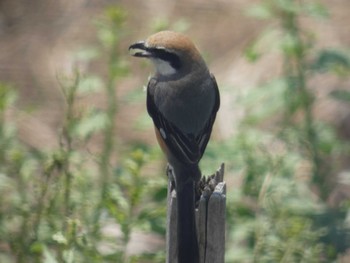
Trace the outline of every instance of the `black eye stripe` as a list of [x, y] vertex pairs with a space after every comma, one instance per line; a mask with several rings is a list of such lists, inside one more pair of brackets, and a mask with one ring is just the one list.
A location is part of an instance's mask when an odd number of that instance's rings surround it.
[[158, 58], [165, 61], [169, 62], [169, 63], [173, 68], [178, 70], [181, 66], [181, 62], [179, 57], [175, 54], [162, 49], [153, 49], [149, 50], [154, 54], [154, 57]]

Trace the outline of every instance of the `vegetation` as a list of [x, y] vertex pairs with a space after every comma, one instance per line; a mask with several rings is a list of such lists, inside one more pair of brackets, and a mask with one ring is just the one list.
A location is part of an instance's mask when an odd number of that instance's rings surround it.
[[[147, 175], [142, 169], [146, 163], [152, 161], [157, 155], [152, 148], [136, 143], [126, 146], [118, 140], [116, 116], [120, 102], [116, 98], [116, 89], [119, 79], [127, 74], [127, 67], [120, 54], [119, 44], [124, 33], [125, 12], [118, 8], [109, 8], [103, 17], [96, 21], [99, 43], [97, 47], [82, 49], [76, 56], [76, 64], [91, 63], [95, 60], [103, 60], [102, 54], [106, 55], [107, 77], [103, 78], [93, 73], [81, 73], [77, 68], [73, 70], [72, 76], [59, 76], [58, 78], [66, 104], [65, 114], [58, 142], [58, 148], [50, 151], [29, 148], [18, 140], [16, 128], [8, 115], [15, 102], [16, 94], [9, 85], [4, 84], [0, 86], [1, 121], [0, 134], [1, 155], [0, 160], [0, 194], [2, 202], [0, 208], [0, 262], [145, 262], [149, 259], [153, 262], [164, 262], [164, 252], [150, 255], [126, 255], [126, 249], [131, 237], [131, 229], [136, 228], [164, 235], [165, 207], [156, 204], [166, 198], [166, 178], [157, 174]], [[107, 103], [104, 109], [95, 108], [79, 109], [77, 102], [81, 97], [97, 94], [105, 95]], [[102, 142], [101, 152], [93, 153], [86, 149], [87, 144], [98, 137]], [[108, 228], [120, 229], [121, 234], [113, 236], [107, 233]]]
[[[145, 168], [150, 165], [157, 166], [156, 161], [161, 158], [158, 149], [136, 142], [127, 146], [118, 135], [118, 110], [124, 102], [116, 97], [120, 80], [129, 72], [119, 46], [125, 34], [125, 11], [111, 6], [96, 23], [98, 46], [83, 49], [76, 54], [76, 63], [89, 65], [97, 61], [105, 61], [107, 75], [102, 77], [92, 71], [84, 72], [74, 69], [71, 76], [58, 76], [66, 104], [65, 112], [56, 150], [33, 149], [19, 140], [15, 124], [16, 94], [10, 84], [1, 83], [0, 91], [0, 262], [165, 262], [164, 249], [156, 253], [130, 254], [127, 249], [133, 230], [165, 235], [165, 217], [166, 179], [161, 169], [155, 172]], [[350, 152], [349, 143], [340, 139], [333, 127], [314, 118], [314, 106], [317, 101], [314, 87], [310, 86], [310, 80], [320, 74], [334, 74], [340, 78], [348, 78], [350, 74], [350, 58], [346, 50], [320, 50], [316, 48], [317, 39], [301, 26], [300, 19], [307, 16], [326, 20], [327, 10], [315, 1], [265, 0], [249, 10], [249, 14], [272, 22], [270, 27], [253, 43], [246, 48], [246, 58], [254, 63], [269, 52], [275, 52], [282, 58], [283, 66], [279, 78], [270, 80], [238, 98], [246, 112], [237, 135], [227, 140], [211, 142], [202, 163], [203, 171], [211, 171], [223, 161], [228, 165], [227, 178], [232, 173], [242, 176], [242, 185], [229, 187], [227, 210], [227, 249], [226, 262], [336, 262], [339, 255], [349, 248], [349, 226], [346, 217], [350, 210], [349, 203], [345, 201], [336, 207], [331, 207], [327, 201], [338, 179], [329, 176], [338, 172], [338, 159]], [[78, 106], [79, 98], [97, 95], [105, 96], [106, 108], [92, 107], [85, 109]], [[350, 92], [339, 90], [329, 94], [335, 99], [350, 103]], [[100, 152], [91, 152], [87, 146], [97, 140], [101, 143]], [[132, 92], [127, 95], [134, 98], [136, 103], [142, 103], [143, 97], [137, 97]], [[274, 48], [263, 49], [267, 38]], [[111, 228], [121, 230], [118, 235], [109, 234]], [[273, 128], [264, 126], [266, 122], [274, 123]]]
[[[269, 52], [276, 52], [282, 59], [282, 70], [279, 77], [271, 80], [240, 98], [247, 110], [245, 118], [241, 124], [239, 136], [234, 140], [236, 167], [242, 169], [243, 177], [243, 184], [233, 198], [229, 217], [231, 233], [230, 239], [233, 243], [226, 259], [231, 262], [334, 262], [349, 246], [349, 226], [346, 222], [346, 215], [349, 211], [349, 204], [346, 200], [337, 207], [330, 207], [327, 201], [338, 180], [332, 176], [339, 169], [337, 160], [349, 153], [349, 142], [341, 141], [332, 127], [314, 117], [314, 106], [316, 102], [315, 87], [309, 85], [311, 79], [318, 74], [335, 74], [340, 78], [348, 77], [350, 73], [349, 55], [339, 50], [317, 50], [312, 32], [308, 32], [301, 26], [300, 19], [307, 17], [314, 17], [324, 20], [328, 12], [317, 1], [266, 0], [250, 9], [250, 14], [262, 19], [269, 19], [274, 26], [267, 29], [257, 41], [248, 47], [246, 54], [248, 59], [254, 62]], [[274, 123], [276, 127], [262, 128], [264, 122]], [[265, 51], [263, 43], [268, 38], [269, 46]], [[345, 91], [337, 91], [332, 95], [340, 93], [350, 94]]]

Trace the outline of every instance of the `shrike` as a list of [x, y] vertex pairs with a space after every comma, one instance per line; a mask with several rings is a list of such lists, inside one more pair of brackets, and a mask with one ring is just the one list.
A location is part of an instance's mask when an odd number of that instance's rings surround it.
[[200, 170], [198, 165], [209, 140], [220, 103], [219, 91], [214, 76], [210, 74], [206, 64], [195, 46], [189, 38], [182, 34], [170, 31], [163, 31], [150, 36], [147, 40], [130, 45], [129, 50], [133, 50], [132, 56], [148, 58], [152, 61], [156, 69], [154, 76], [149, 80], [147, 91], [147, 110], [154, 123], [157, 140], [175, 174], [175, 187], [177, 196], [178, 226], [178, 263], [199, 263], [199, 256], [195, 220], [195, 187], [201, 176]]

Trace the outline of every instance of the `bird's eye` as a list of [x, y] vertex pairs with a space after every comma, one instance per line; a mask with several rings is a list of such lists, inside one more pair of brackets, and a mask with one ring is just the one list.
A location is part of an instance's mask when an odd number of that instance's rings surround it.
[[179, 70], [181, 67], [181, 61], [178, 55], [174, 53], [167, 51], [163, 49], [155, 49], [153, 50], [152, 50], [155, 56], [160, 59], [168, 62], [174, 69]]

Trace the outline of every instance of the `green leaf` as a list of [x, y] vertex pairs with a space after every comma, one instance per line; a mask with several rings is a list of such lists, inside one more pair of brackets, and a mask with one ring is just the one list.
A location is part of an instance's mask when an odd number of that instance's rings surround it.
[[349, 104], [350, 100], [350, 91], [348, 90], [335, 90], [331, 92], [330, 95], [336, 99], [337, 99], [341, 101], [348, 102]]
[[122, 8], [114, 6], [113, 6], [106, 8], [106, 17], [112, 22], [114, 26], [121, 26], [125, 20], [126, 18], [126, 12]]
[[338, 70], [343, 69], [349, 72], [350, 68], [350, 56], [339, 50], [332, 50], [326, 49], [319, 52], [317, 57], [311, 67], [311, 69], [316, 70], [314, 71], [324, 72], [334, 70]]
[[300, 42], [298, 38], [291, 34], [285, 34], [285, 35], [282, 39], [281, 43], [281, 47], [283, 51], [287, 56], [292, 56], [290, 57], [296, 56], [302, 53], [303, 51], [303, 43]]
[[13, 88], [10, 88], [12, 87], [8, 85], [3, 83], [0, 83], [0, 112], [4, 110], [8, 107], [13, 104], [17, 97], [15, 92]]
[[293, 14], [299, 14], [301, 10], [301, 6], [300, 5], [297, 1], [289, 0], [276, 0], [278, 1], [273, 1], [274, 3], [275, 13], [282, 16], [282, 19], [286, 19], [285, 18], [286, 13]]
[[329, 17], [329, 13], [326, 7], [320, 3], [318, 2], [311, 1], [305, 3], [305, 7], [304, 7], [309, 15], [319, 18], [325, 18]]
[[257, 50], [255, 43], [254, 43], [250, 45], [244, 50], [244, 54], [248, 61], [250, 62], [254, 62], [258, 60], [261, 56], [261, 55]]
[[67, 239], [66, 238], [63, 234], [62, 232], [59, 232], [55, 233], [52, 237], [52, 239], [58, 243], [58, 244], [67, 245], [68, 243]]
[[43, 263], [58, 263], [58, 262], [55, 258], [54, 256], [49, 249], [45, 246], [44, 245], [43, 256]]
[[96, 92], [100, 91], [104, 84], [101, 78], [97, 76], [93, 75], [88, 75], [80, 80], [78, 88], [78, 92], [81, 94], [87, 94]]
[[65, 260], [65, 263], [74, 263], [74, 256], [75, 252], [74, 248], [70, 248], [72, 249], [66, 250], [64, 251], [63, 256]]
[[104, 112], [92, 112], [92, 113], [84, 118], [83, 118], [74, 126], [74, 130], [73, 131], [78, 137], [82, 139], [86, 139], [95, 132], [96, 132], [104, 128], [107, 124], [109, 120]]
[[166, 199], [167, 195], [167, 188], [165, 187], [161, 187], [163, 188], [156, 189], [156, 191], [154, 191], [153, 196], [153, 200], [156, 201], [164, 201], [162, 200]]
[[43, 243], [37, 241], [33, 243], [30, 247], [30, 251], [34, 253], [41, 254], [43, 251], [45, 247]]
[[98, 37], [101, 42], [105, 47], [109, 48], [113, 46], [116, 40], [116, 36], [115, 35], [110, 28], [106, 27], [100, 27], [98, 31]]

